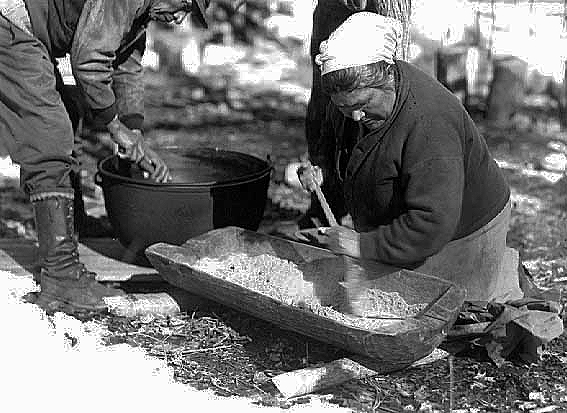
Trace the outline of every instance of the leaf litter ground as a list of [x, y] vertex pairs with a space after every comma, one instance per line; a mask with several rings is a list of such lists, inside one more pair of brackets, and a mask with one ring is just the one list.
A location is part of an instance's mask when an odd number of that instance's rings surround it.
[[[341, 350], [296, 334], [281, 330], [273, 325], [216, 304], [201, 304], [201, 310], [173, 320], [192, 332], [180, 340], [172, 335], [167, 320], [131, 321], [105, 320], [117, 327], [115, 340], [127, 326], [134, 331], [145, 331], [143, 338], [135, 334], [127, 339], [135, 346], [134, 339], [148, 351], [166, 359], [176, 372], [177, 379], [199, 388], [212, 388], [222, 395], [242, 395], [257, 398], [259, 403], [284, 407], [306, 401], [307, 397], [285, 401], [273, 396], [265, 385], [267, 379], [278, 373], [336, 359], [347, 355]], [[563, 335], [545, 347], [538, 365], [519, 366], [508, 363], [500, 368], [483, 358], [457, 358], [439, 361], [422, 367], [344, 384], [310, 397], [321, 397], [356, 411], [445, 411], [450, 407], [455, 411], [567, 411], [567, 382], [564, 371], [567, 364], [567, 338]], [[521, 252], [524, 261], [540, 287], [557, 287], [565, 290], [567, 279], [565, 274], [567, 249], [567, 197], [563, 181], [552, 183], [540, 176], [525, 173], [525, 169], [504, 169], [512, 188], [513, 211], [508, 243]], [[546, 142], [556, 137], [513, 130], [492, 130], [484, 128], [485, 135], [496, 159], [523, 164], [527, 170], [533, 167], [529, 162], [545, 155]], [[301, 153], [289, 151], [277, 153], [284, 160], [277, 165], [272, 187], [282, 186], [305, 202], [306, 195], [285, 185], [281, 166], [300, 157]], [[302, 208], [281, 208], [279, 204], [269, 203], [263, 225], [296, 217]], [[292, 140], [302, 135], [301, 124], [295, 124], [295, 130], [286, 129]], [[277, 122], [269, 126], [262, 123], [264, 130], [278, 130]], [[270, 134], [261, 134], [257, 139], [270, 139]], [[255, 140], [249, 135], [249, 144]]]
[[[108, 327], [108, 344], [127, 343], [165, 360], [173, 370], [177, 381], [202, 389], [211, 389], [220, 395], [238, 395], [257, 399], [259, 404], [286, 407], [304, 402], [311, 397], [319, 397], [360, 412], [439, 411], [483, 412], [488, 411], [567, 411], [567, 339], [565, 334], [545, 347], [538, 365], [518, 366], [508, 363], [499, 368], [485, 359], [453, 358], [395, 373], [347, 383], [312, 396], [283, 400], [273, 396], [266, 381], [275, 374], [348, 356], [343, 350], [280, 329], [276, 326], [195, 296], [184, 313], [170, 318], [145, 318], [131, 320], [108, 316], [97, 316], [96, 320]], [[549, 152], [548, 143], [562, 138], [556, 135], [516, 129], [494, 129], [481, 124], [492, 153], [501, 163], [512, 188], [513, 213], [507, 243], [518, 250], [539, 287], [567, 288], [567, 178], [551, 183], [542, 172], [541, 159]], [[247, 152], [264, 158], [269, 154], [275, 168], [269, 192], [270, 198], [260, 231], [268, 231], [274, 225], [297, 218], [309, 202], [309, 196], [301, 190], [288, 186], [283, 179], [286, 165], [305, 156], [303, 121], [294, 113], [276, 113], [267, 119], [258, 120], [252, 116], [225, 109], [221, 101], [206, 102], [197, 124], [187, 123], [187, 117], [168, 116], [168, 96], [160, 95], [157, 88], [149, 96], [150, 108], [164, 106], [149, 122], [148, 137], [160, 145], [213, 146]], [[1, 189], [0, 236], [35, 238], [31, 209], [13, 182]], [[87, 185], [96, 170], [96, 160], [108, 153], [99, 146], [85, 141], [83, 156]], [[95, 188], [87, 186], [87, 207], [100, 207], [101, 199]], [[231, 114], [224, 123], [219, 122], [219, 113]], [[177, 106], [170, 102], [169, 107], [178, 110], [180, 97], [175, 95]]]

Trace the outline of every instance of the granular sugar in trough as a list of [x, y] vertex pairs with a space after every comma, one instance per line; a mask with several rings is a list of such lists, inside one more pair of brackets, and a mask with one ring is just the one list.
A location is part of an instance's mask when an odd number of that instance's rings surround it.
[[427, 303], [412, 304], [408, 304], [404, 299], [397, 291], [387, 292], [373, 288], [367, 288], [359, 299], [363, 305], [359, 304], [359, 308], [362, 307], [361, 316], [366, 317], [395, 318], [408, 318], [416, 315], [427, 307]]
[[362, 317], [341, 312], [330, 307], [321, 305], [318, 298], [314, 295], [312, 283], [303, 279], [303, 272], [294, 262], [268, 254], [262, 254], [254, 256], [243, 253], [236, 253], [217, 258], [203, 257], [191, 265], [193, 269], [233, 283], [255, 292], [282, 302], [333, 320], [348, 326], [365, 330], [372, 330], [377, 329], [390, 322], [389, 318], [404, 318], [417, 314], [417, 306], [409, 306], [397, 292], [391, 293], [373, 289], [371, 294], [377, 299], [367, 311], [373, 317], [377, 317], [381, 311], [385, 315], [384, 319]]

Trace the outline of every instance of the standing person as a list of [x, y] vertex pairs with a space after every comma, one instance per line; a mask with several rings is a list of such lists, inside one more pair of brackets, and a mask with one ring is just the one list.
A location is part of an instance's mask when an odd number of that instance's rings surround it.
[[72, 126], [57, 88], [56, 58], [69, 54], [75, 78], [96, 125], [107, 128], [114, 142], [119, 146], [121, 156], [148, 168], [152, 179], [162, 183], [171, 179], [166, 163], [144, 142], [142, 131], [143, 117], [143, 91], [141, 59], [145, 48], [145, 28], [151, 20], [180, 23], [189, 13], [205, 25], [204, 11], [209, 2], [205, 0], [0, 0], [0, 135], [12, 159], [20, 165], [22, 189], [27, 193], [34, 208], [39, 243], [40, 271], [37, 275], [41, 289], [37, 301], [38, 305], [47, 308], [64, 303], [72, 309], [101, 310], [106, 308], [102, 297], [123, 294], [120, 290], [105, 286], [95, 280], [95, 274], [87, 270], [80, 261], [73, 222], [73, 191], [69, 175], [78, 165], [72, 154], [73, 144]]
[[[325, 119], [340, 138], [335, 145], [335, 171], [342, 183], [346, 209], [353, 218], [354, 230], [341, 226], [326, 228], [319, 241], [333, 252], [380, 262], [384, 265], [384, 272], [405, 268], [447, 279], [466, 290], [467, 300], [492, 300], [505, 301], [522, 297], [519, 281], [519, 259], [514, 250], [506, 247], [506, 237], [510, 212], [510, 189], [500, 169], [490, 154], [486, 143], [459, 100], [439, 82], [410, 63], [394, 59], [400, 23], [374, 13], [362, 12], [353, 14], [322, 43], [316, 60], [320, 67], [322, 89], [330, 98]], [[345, 117], [358, 128], [344, 129]], [[361, 42], [361, 47], [351, 47], [355, 42]], [[311, 182], [303, 177], [302, 182]]]
[[[312, 79], [311, 94], [306, 113], [306, 127], [305, 131], [309, 157], [311, 163], [320, 167], [325, 178], [322, 188], [335, 215], [340, 218], [347, 214], [342, 193], [338, 179], [334, 173], [334, 165], [335, 161], [333, 149], [336, 131], [332, 130], [324, 121], [327, 105], [329, 98], [321, 89], [321, 71], [315, 60], [321, 42], [329, 37], [332, 32], [352, 14], [361, 11], [367, 11], [395, 18], [402, 23], [402, 30], [400, 34], [400, 47], [396, 49], [397, 58], [404, 61], [409, 42], [410, 0], [319, 0], [314, 10], [310, 49], [312, 64]], [[323, 214], [316, 199], [312, 197], [311, 207], [306, 214], [298, 223], [301, 228], [312, 226], [314, 222], [320, 223], [323, 218]], [[344, 125], [345, 129], [356, 128], [355, 124], [346, 119]], [[351, 47], [362, 47], [363, 38]]]

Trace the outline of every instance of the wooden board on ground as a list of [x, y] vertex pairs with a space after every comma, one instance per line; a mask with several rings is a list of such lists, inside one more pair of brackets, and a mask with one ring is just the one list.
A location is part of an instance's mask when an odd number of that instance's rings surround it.
[[[81, 241], [79, 245], [79, 252], [81, 260], [89, 270], [96, 272], [98, 280], [111, 282], [136, 281], [162, 281], [162, 279], [154, 268], [150, 266], [136, 265], [124, 261], [126, 250], [118, 241], [110, 238], [93, 238]], [[0, 239], [0, 270], [10, 272], [16, 275], [24, 275], [31, 276], [37, 257], [37, 248], [33, 241], [18, 239]]]
[[[344, 358], [326, 363], [283, 373], [271, 378], [272, 382], [280, 394], [286, 398], [296, 397], [323, 390], [327, 388], [336, 386], [353, 379], [359, 380], [377, 375], [377, 371], [372, 369], [373, 360], [361, 360], [359, 357], [358, 361], [348, 358]], [[429, 364], [442, 359], [450, 355], [446, 351], [439, 349], [435, 349], [431, 354], [413, 363], [410, 367], [418, 367]]]
[[[360, 262], [352, 263], [326, 250], [234, 227], [214, 230], [192, 239], [181, 246], [177, 246], [161, 243], [150, 246], [146, 251], [146, 255], [165, 280], [175, 286], [274, 323], [282, 327], [343, 348], [374, 360], [373, 370], [380, 373], [401, 369], [430, 353], [441, 343], [457, 316], [464, 299], [464, 293], [452, 284], [438, 278], [409, 271], [381, 274], [376, 278], [364, 280], [360, 279], [355, 283], [344, 283], [344, 276], [355, 265], [359, 265], [358, 275], [364, 277], [374, 275], [372, 268]], [[351, 314], [346, 320], [346, 314], [341, 311], [342, 316], [332, 317], [301, 305], [300, 300], [295, 304], [277, 299], [254, 288], [246, 288], [234, 281], [219, 276], [200, 265], [204, 258], [224, 260], [228, 256], [242, 256], [254, 258], [268, 256], [289, 264], [290, 271], [300, 271], [302, 278], [288, 287], [303, 295], [307, 302], [317, 302], [317, 309], [334, 307], [345, 298], [349, 299], [349, 288], [372, 288], [398, 293], [409, 303], [428, 303], [416, 316], [401, 318], [385, 318], [372, 323], [372, 327], [358, 327], [348, 320], [371, 321]], [[277, 285], [270, 282], [275, 291], [288, 288], [286, 283], [292, 276], [286, 272], [281, 278], [283, 282]], [[254, 279], [265, 272], [265, 268], [256, 268], [250, 274]], [[281, 266], [283, 272], [287, 266]]]

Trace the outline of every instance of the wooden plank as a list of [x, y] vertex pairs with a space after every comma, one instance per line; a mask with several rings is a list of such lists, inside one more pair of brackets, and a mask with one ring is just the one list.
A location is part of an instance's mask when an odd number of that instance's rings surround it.
[[[79, 254], [81, 260], [89, 270], [96, 272], [98, 280], [111, 282], [136, 281], [150, 282], [157, 281], [163, 281], [156, 270], [151, 265], [146, 266], [129, 263], [123, 258], [128, 256], [126, 249], [116, 240], [109, 238], [93, 238], [84, 240], [79, 243]], [[37, 248], [34, 241], [18, 239], [0, 239], [0, 270], [8, 271], [17, 275], [24, 275], [31, 276], [37, 257]]]
[[[360, 358], [356, 361], [350, 358], [343, 358], [326, 363], [308, 367], [283, 373], [271, 378], [271, 381], [282, 396], [286, 398], [296, 397], [315, 392], [339, 385], [347, 381], [355, 379], [358, 380], [375, 376], [379, 373], [373, 369], [373, 360], [361, 360]], [[413, 363], [409, 368], [417, 367], [432, 363], [442, 359], [450, 354], [445, 351], [440, 349], [435, 349], [431, 354]]]

